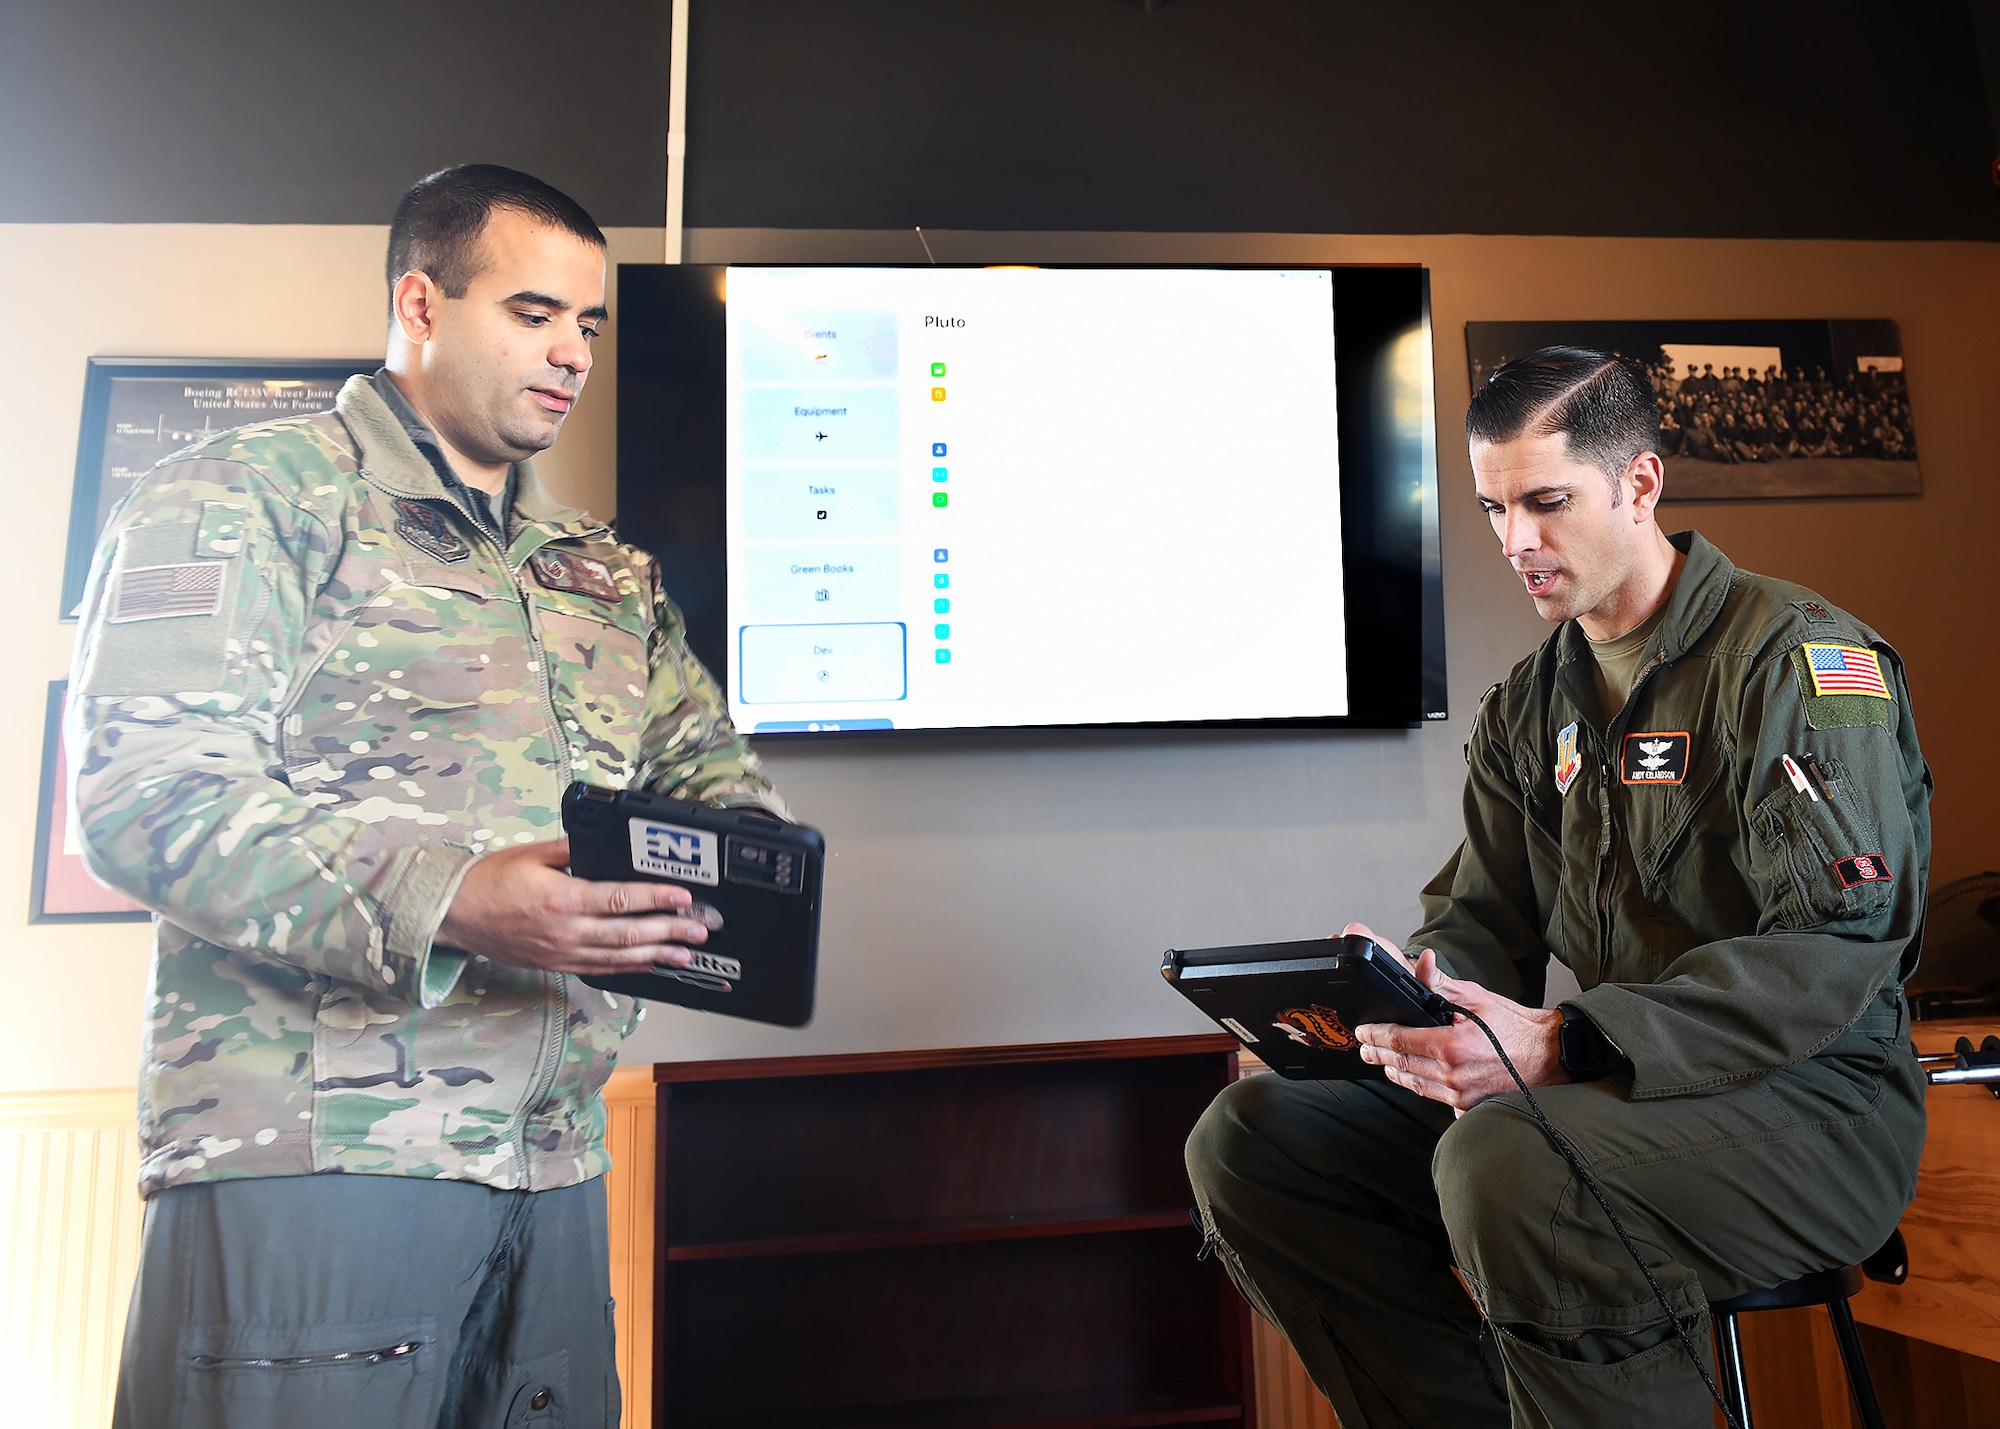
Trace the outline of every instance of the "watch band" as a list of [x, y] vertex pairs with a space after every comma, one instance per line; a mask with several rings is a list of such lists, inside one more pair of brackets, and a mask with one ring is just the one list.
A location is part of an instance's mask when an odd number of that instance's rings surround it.
[[1565, 1072], [1573, 1082], [1585, 1082], [1600, 1079], [1610, 1070], [1611, 1060], [1609, 1044], [1601, 1030], [1580, 1010], [1568, 1004], [1560, 1004], [1559, 1009], [1562, 1016], [1558, 1045], [1559, 1059]]

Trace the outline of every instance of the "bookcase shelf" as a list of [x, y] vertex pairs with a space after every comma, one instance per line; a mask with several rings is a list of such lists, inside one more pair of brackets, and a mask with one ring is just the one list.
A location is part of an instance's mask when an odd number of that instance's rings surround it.
[[1200, 1260], [1180, 1146], [1208, 1100], [1235, 1075], [1233, 1040], [1217, 1036], [655, 1066], [659, 1128], [655, 1405], [659, 1429], [1120, 1429], [1185, 1424], [1255, 1425], [1248, 1311], [1214, 1259]]
[[1088, 1210], [995, 1218], [971, 1217], [925, 1222], [860, 1232], [792, 1236], [758, 1240], [669, 1245], [665, 1251], [669, 1262], [808, 1254], [993, 1240], [1011, 1240], [1164, 1228], [1192, 1223], [1186, 1207], [1134, 1211]]

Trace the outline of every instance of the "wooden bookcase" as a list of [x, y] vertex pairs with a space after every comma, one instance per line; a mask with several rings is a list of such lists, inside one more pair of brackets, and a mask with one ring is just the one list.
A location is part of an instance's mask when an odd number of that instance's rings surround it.
[[1218, 1036], [658, 1065], [658, 1195], [655, 1415], [659, 1429], [1136, 1429], [1146, 1425], [1256, 1424], [1249, 1312], [1215, 1259], [1202, 1260], [1180, 1148], [1207, 1101], [1235, 1076], [1233, 1039]]

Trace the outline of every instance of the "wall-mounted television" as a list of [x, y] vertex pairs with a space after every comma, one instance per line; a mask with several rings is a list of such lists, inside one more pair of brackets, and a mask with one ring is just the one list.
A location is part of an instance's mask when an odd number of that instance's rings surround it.
[[1426, 270], [1391, 266], [619, 266], [617, 523], [624, 538], [655, 553], [698, 655], [724, 685], [737, 726], [757, 734], [826, 737], [866, 732], [1100, 726], [1397, 726], [1446, 717], [1431, 337]]

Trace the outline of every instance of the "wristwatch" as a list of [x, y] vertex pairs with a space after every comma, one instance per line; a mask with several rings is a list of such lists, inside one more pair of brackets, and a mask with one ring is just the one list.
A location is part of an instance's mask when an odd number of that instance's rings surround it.
[[1604, 1034], [1588, 1016], [1570, 1004], [1560, 1004], [1559, 1009], [1562, 1019], [1559, 1035], [1559, 1060], [1565, 1072], [1573, 1082], [1585, 1082], [1600, 1079], [1613, 1067], [1614, 1052]]

